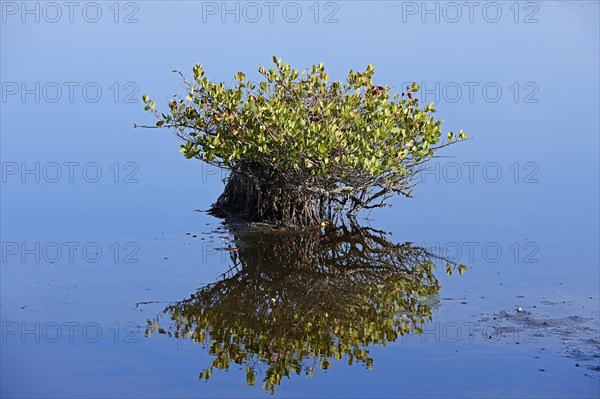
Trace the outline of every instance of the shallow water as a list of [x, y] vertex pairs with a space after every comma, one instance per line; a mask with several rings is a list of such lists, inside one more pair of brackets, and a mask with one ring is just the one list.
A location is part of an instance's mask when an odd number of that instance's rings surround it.
[[[214, 372], [206, 383], [197, 376], [216, 359], [202, 344], [156, 332], [146, 336], [147, 322], [161, 315], [160, 328], [173, 332], [174, 325], [163, 311], [223, 277], [233, 263], [227, 245], [248, 245], [204, 212], [222, 190], [221, 173], [180, 157], [177, 140], [164, 131], [132, 129], [133, 123], [152, 123], [140, 102], [146, 92], [162, 107], [179, 86], [173, 68], [189, 73], [194, 62], [202, 62], [209, 77], [230, 82], [234, 73], [268, 63], [274, 53], [298, 68], [323, 60], [333, 78], [342, 78], [345, 71], [375, 64], [377, 81], [401, 90], [405, 82], [417, 81], [426, 91], [422, 101], [435, 101], [446, 130], [466, 129], [474, 139], [448, 148], [422, 177], [412, 199], [396, 198], [392, 207], [361, 215], [360, 225], [385, 231], [388, 242], [426, 247], [469, 267], [465, 274], [447, 276], [443, 263], [433, 272], [441, 288], [429, 299], [432, 313], [421, 334], [407, 333], [385, 343], [367, 345], [373, 366], [333, 359], [327, 370], [316, 368], [314, 378], [295, 374], [275, 388], [275, 397], [594, 397], [599, 395], [600, 338], [599, 211], [599, 39], [597, 2], [479, 2], [472, 11], [462, 3], [429, 3], [428, 14], [421, 2], [297, 2], [302, 14], [296, 18], [292, 3], [278, 3], [269, 22], [269, 8], [258, 2], [262, 17], [256, 21], [252, 9], [229, 1], [233, 14], [226, 14], [220, 2], [152, 2], [97, 2], [101, 14], [83, 3], [72, 11], [61, 5], [61, 18], [42, 3], [28, 2], [34, 14], [25, 13], [20, 2], [2, 2], [1, 47], [2, 111], [0, 153], [2, 159], [0, 316], [2, 324], [0, 394], [4, 397], [271, 397], [262, 387], [260, 372], [255, 387], [246, 386], [246, 368]], [[239, 298], [240, 307], [231, 311], [242, 312], [248, 304]]]

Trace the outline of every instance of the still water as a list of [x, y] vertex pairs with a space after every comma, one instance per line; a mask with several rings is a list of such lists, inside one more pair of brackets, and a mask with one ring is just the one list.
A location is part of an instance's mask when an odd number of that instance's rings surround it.
[[[167, 1], [52, 3], [3, 1], [1, 32], [1, 270], [0, 317], [2, 322], [0, 395], [10, 397], [272, 397], [376, 397], [597, 397], [600, 392], [599, 275], [599, 7], [597, 1], [421, 2], [364, 1], [263, 3]], [[401, 91], [408, 81], [422, 85], [422, 102], [435, 101], [446, 130], [465, 129], [474, 139], [448, 148], [421, 177], [413, 199], [395, 198], [393, 207], [362, 214], [357, 225], [342, 231], [328, 228], [303, 234], [228, 226], [203, 212], [221, 193], [223, 173], [180, 157], [177, 140], [165, 131], [133, 129], [133, 123], [153, 123], [144, 112], [140, 96], [146, 92], [163, 108], [169, 96], [181, 91], [173, 68], [189, 74], [194, 63], [202, 62], [209, 77], [231, 83], [238, 70], [256, 78], [256, 66], [269, 63], [273, 54], [300, 69], [322, 61], [334, 79], [342, 79], [347, 71], [375, 63], [376, 81]]]

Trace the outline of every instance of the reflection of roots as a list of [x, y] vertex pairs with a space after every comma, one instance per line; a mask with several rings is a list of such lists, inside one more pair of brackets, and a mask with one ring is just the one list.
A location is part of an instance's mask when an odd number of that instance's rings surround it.
[[347, 358], [349, 363], [359, 362], [369, 367], [373, 363], [365, 346], [374, 343], [394, 342], [399, 335], [421, 331], [421, 325], [431, 319], [432, 299], [441, 287], [433, 273], [435, 257], [424, 249], [407, 244], [397, 245], [388, 241], [384, 234], [363, 228], [331, 228], [301, 232], [246, 229], [232, 231], [237, 249], [232, 254], [233, 267], [221, 280], [203, 288], [186, 300], [169, 307], [165, 311], [175, 323], [169, 332], [177, 337], [188, 336], [193, 340], [210, 346], [210, 352], [216, 357], [211, 367], [202, 372], [201, 377], [208, 379], [214, 369], [228, 368], [231, 362], [246, 366], [248, 383], [253, 384], [257, 365], [261, 363], [269, 366], [264, 380], [265, 388], [271, 390], [290, 372], [312, 374], [317, 365], [327, 369], [331, 359]]

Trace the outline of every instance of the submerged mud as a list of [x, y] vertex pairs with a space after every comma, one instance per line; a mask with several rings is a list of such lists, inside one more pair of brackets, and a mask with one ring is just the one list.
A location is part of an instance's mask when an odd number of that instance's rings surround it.
[[[495, 336], [488, 336], [489, 340], [502, 340], [507, 343], [524, 344], [540, 344], [540, 353], [554, 351], [563, 356], [573, 359], [575, 367], [583, 367], [590, 371], [583, 374], [595, 378], [600, 378], [600, 346], [599, 323], [596, 318], [577, 315], [552, 316], [535, 305], [529, 311], [518, 308], [511, 310], [501, 310], [495, 313], [480, 318], [479, 323], [493, 323]], [[548, 307], [555, 307], [562, 303], [544, 300], [539, 303]]]

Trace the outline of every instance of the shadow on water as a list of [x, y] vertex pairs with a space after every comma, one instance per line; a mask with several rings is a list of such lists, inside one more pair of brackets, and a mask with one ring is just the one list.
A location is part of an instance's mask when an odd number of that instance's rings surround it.
[[375, 343], [384, 345], [405, 334], [422, 332], [422, 325], [432, 320], [432, 312], [438, 304], [437, 294], [441, 287], [434, 274], [436, 264], [445, 265], [448, 274], [457, 269], [461, 274], [466, 268], [441, 258], [426, 249], [409, 243], [397, 244], [390, 241], [387, 233], [364, 227], [330, 227], [302, 232], [275, 230], [269, 227], [230, 227], [229, 231], [233, 238], [230, 249], [231, 267], [218, 281], [201, 288], [187, 299], [173, 304], [148, 323], [147, 335], [157, 332], [181, 339], [190, 339], [204, 346], [214, 358], [211, 365], [200, 372], [200, 378], [208, 380], [215, 370], [229, 368], [233, 363], [246, 369], [246, 383], [253, 386], [259, 374], [265, 390], [272, 392], [282, 379], [293, 374], [313, 376], [316, 368], [327, 369], [334, 359], [371, 368], [374, 362], [367, 347]]

